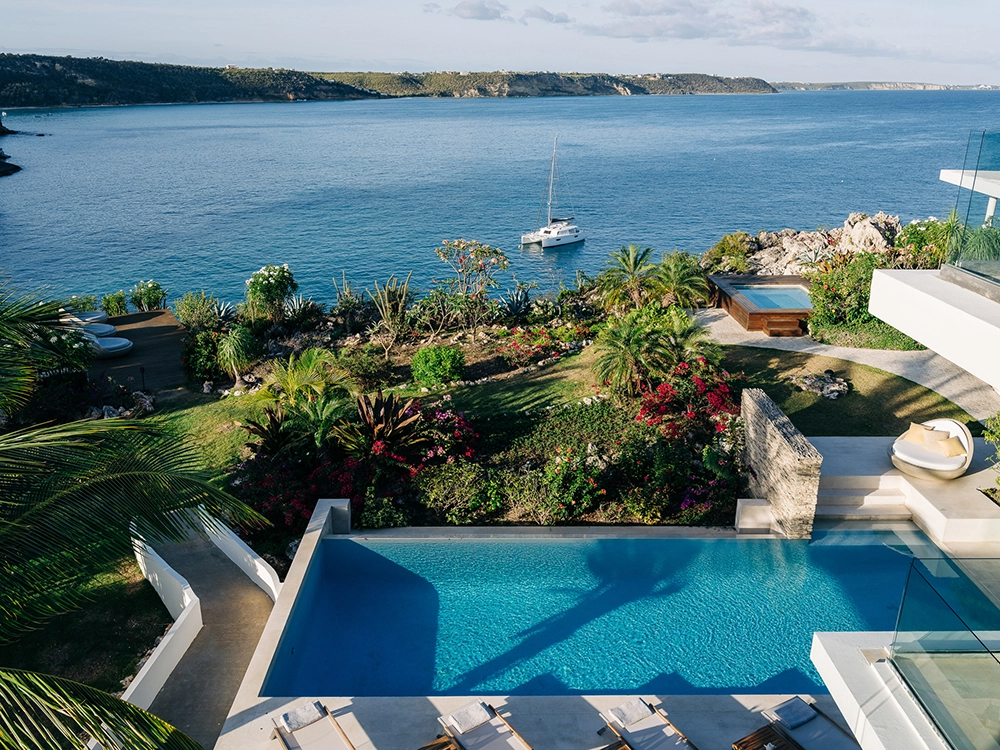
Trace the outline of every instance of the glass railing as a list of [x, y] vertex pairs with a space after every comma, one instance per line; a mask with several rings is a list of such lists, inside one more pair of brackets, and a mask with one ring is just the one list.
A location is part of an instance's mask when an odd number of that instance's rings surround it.
[[912, 561], [891, 649], [892, 662], [939, 731], [955, 750], [1000, 750], [1000, 590], [1000, 560], [936, 559]]
[[985, 131], [971, 133], [962, 171], [948, 170], [950, 181], [958, 186], [958, 197], [956, 201], [956, 216], [958, 220], [950, 237], [948, 259], [949, 263], [984, 280], [1000, 284], [1000, 219], [997, 215], [997, 204], [1000, 197], [1000, 132]]

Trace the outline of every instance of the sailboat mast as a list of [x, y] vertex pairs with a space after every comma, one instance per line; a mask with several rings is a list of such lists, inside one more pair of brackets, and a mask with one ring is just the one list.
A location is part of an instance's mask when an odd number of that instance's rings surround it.
[[547, 212], [548, 224], [551, 224], [552, 220], [551, 212], [553, 196], [554, 175], [555, 171], [557, 146], [558, 136], [555, 135], [553, 152], [550, 169], [550, 173], [548, 199], [548, 207]]

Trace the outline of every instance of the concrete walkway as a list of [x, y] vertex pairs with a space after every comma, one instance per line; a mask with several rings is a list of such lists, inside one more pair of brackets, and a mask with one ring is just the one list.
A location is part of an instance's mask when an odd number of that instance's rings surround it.
[[938, 393], [954, 403], [981, 422], [1000, 412], [1000, 395], [992, 387], [931, 350], [911, 351], [874, 350], [832, 346], [819, 343], [807, 337], [769, 337], [763, 333], [747, 331], [723, 310], [719, 309], [697, 310], [696, 316], [700, 322], [710, 328], [713, 339], [723, 345], [749, 346], [806, 353], [851, 361], [871, 366], [910, 380]]
[[200, 599], [204, 626], [150, 707], [151, 712], [169, 722], [209, 750], [214, 747], [272, 608], [272, 600], [240, 570], [210, 540], [198, 538], [181, 544], [157, 546], [157, 551], [190, 585]]

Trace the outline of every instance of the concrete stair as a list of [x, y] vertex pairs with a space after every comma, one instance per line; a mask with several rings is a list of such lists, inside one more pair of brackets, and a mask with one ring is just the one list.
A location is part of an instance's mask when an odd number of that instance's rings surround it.
[[912, 519], [912, 514], [905, 504], [906, 498], [896, 477], [861, 476], [820, 476], [817, 504], [815, 518], [827, 520], [903, 521]]

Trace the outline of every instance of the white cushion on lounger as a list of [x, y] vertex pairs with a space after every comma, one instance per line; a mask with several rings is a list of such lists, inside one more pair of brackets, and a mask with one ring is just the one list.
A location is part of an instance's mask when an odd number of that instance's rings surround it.
[[457, 730], [460, 734], [464, 734], [488, 722], [492, 719], [492, 715], [486, 707], [484, 703], [477, 701], [462, 708], [445, 717], [445, 722]]
[[608, 712], [621, 726], [626, 727], [648, 717], [654, 713], [646, 703], [646, 702], [639, 698], [634, 698], [619, 706], [611, 709]]
[[765, 717], [772, 721], [776, 721], [788, 729], [793, 729], [813, 719], [818, 715], [815, 710], [799, 697], [796, 696], [780, 704], [761, 712]]
[[104, 323], [91, 323], [83, 325], [83, 330], [98, 337], [104, 337], [111, 336], [117, 332], [116, 326]]
[[281, 715], [280, 720], [282, 725], [287, 732], [291, 733], [316, 722], [323, 718], [326, 714], [326, 710], [318, 700], [299, 707], [287, 713]]
[[72, 322], [85, 324], [88, 323], [98, 323], [106, 321], [109, 315], [102, 311], [90, 311], [86, 312], [67, 313], [60, 318], [65, 322]]
[[908, 441], [898, 440], [893, 445], [893, 453], [907, 463], [926, 469], [939, 470], [947, 470], [958, 469], [964, 465], [966, 458], [966, 454], [953, 457], [946, 457], [941, 453]]

